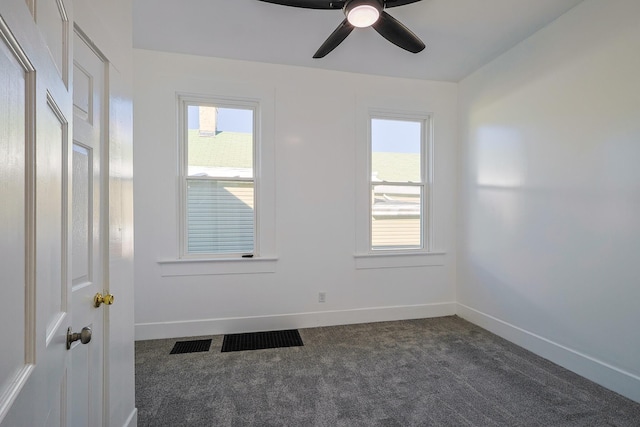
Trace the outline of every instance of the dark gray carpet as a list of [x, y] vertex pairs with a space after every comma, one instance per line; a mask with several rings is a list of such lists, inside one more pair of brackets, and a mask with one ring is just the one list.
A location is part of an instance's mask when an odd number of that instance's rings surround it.
[[136, 399], [139, 426], [438, 426], [640, 426], [640, 405], [572, 373], [457, 317], [453, 317], [304, 329], [299, 330], [305, 346], [252, 351], [221, 353], [222, 336], [204, 337], [213, 339], [210, 352], [169, 355], [176, 340], [157, 340], [136, 342]]

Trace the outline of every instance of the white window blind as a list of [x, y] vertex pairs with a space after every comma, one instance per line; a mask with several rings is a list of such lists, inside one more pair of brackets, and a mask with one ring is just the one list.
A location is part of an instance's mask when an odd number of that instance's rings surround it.
[[192, 254], [235, 253], [252, 253], [254, 249], [254, 182], [221, 181], [206, 179], [187, 179], [187, 251]]

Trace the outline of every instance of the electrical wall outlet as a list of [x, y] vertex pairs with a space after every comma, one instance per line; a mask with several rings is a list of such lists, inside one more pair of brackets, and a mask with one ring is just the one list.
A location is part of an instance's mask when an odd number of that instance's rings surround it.
[[321, 303], [325, 303], [326, 301], [326, 292], [319, 292], [318, 297], [318, 302]]

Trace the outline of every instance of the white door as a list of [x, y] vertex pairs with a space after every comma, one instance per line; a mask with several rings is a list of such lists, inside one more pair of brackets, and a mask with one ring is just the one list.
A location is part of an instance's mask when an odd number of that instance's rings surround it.
[[[128, 0], [113, 2], [88, 2], [84, 0], [0, 0], [0, 427], [115, 425], [136, 425], [133, 393], [132, 246], [131, 125], [131, 84], [127, 16], [130, 11]], [[94, 51], [78, 53], [78, 65], [74, 68], [74, 21], [102, 44], [120, 67], [101, 61]], [[115, 306], [118, 315], [107, 316], [108, 308], [94, 308], [94, 294], [107, 288], [109, 273], [115, 277], [119, 294], [128, 296]], [[84, 326], [93, 328], [92, 340], [85, 345], [75, 341], [67, 351], [67, 328], [78, 334]], [[78, 90], [74, 104], [74, 74], [78, 74]], [[119, 125], [109, 127], [108, 117], [115, 117]], [[109, 103], [106, 99], [112, 90], [117, 102]], [[113, 199], [109, 209], [104, 200]], [[112, 380], [104, 374], [110, 368]]]
[[69, 46], [70, 12], [66, 0], [3, 0], [0, 4], [0, 70], [2, 81], [0, 158], [1, 192], [0, 225], [3, 229], [0, 247], [2, 263], [2, 294], [0, 311], [2, 354], [0, 372], [0, 421], [7, 426], [67, 425], [70, 355], [66, 348], [66, 331], [72, 320], [70, 305], [69, 207], [70, 181], [70, 127], [72, 112], [69, 65]]
[[76, 30], [73, 37], [73, 109], [72, 180], [72, 243], [71, 247], [72, 261], [72, 293], [71, 302], [74, 326], [78, 328], [89, 327], [92, 334], [91, 342], [86, 346], [77, 341], [71, 345], [71, 401], [70, 426], [101, 426], [103, 417], [104, 333], [104, 308], [112, 301], [107, 291], [105, 258], [107, 251], [103, 244], [107, 224], [105, 183], [101, 177], [108, 166], [102, 161], [109, 158], [105, 151], [103, 124], [105, 105], [105, 63], [88, 40]]
[[[0, 266], [2, 273], [2, 297], [0, 301], [0, 426], [80, 426], [103, 425], [103, 309], [94, 308], [93, 297], [104, 286], [103, 269], [106, 254], [99, 243], [104, 225], [101, 220], [101, 137], [89, 132], [78, 132], [78, 141], [73, 140], [72, 52], [73, 32], [71, 3], [65, 0], [1, 0], [0, 7], [0, 194]], [[101, 118], [104, 71], [99, 71], [91, 85], [97, 89], [88, 96], [97, 101], [88, 108]], [[78, 333], [85, 325], [93, 330], [92, 340], [84, 345], [77, 341], [67, 348], [68, 329]]]

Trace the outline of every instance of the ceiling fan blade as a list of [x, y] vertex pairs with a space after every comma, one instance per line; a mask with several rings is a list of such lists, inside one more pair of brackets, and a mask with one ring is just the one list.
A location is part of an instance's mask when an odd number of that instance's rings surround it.
[[345, 1], [316, 0], [315, 0], [259, 0], [259, 1], [281, 5], [294, 7], [314, 9], [340, 9], [345, 5]]
[[354, 26], [349, 23], [347, 19], [344, 19], [341, 24], [337, 27], [325, 41], [317, 51], [312, 58], [321, 58], [325, 56], [338, 46], [353, 30]]
[[417, 53], [421, 51], [425, 48], [425, 44], [412, 32], [405, 26], [383, 10], [379, 19], [372, 26], [378, 33], [392, 43], [412, 53]]
[[387, 0], [383, 3], [385, 3], [385, 8], [389, 8], [394, 7], [401, 6], [417, 2], [422, 0]]

